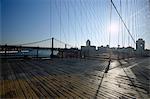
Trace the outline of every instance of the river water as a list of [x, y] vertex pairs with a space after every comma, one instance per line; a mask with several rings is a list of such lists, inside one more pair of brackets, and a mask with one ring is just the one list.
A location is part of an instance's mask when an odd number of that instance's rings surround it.
[[[37, 52], [37, 49], [31, 49], [29, 50], [15, 51], [7, 51], [7, 58], [20, 57], [28, 56], [31, 57], [36, 57], [38, 54], [38, 57], [50, 57], [51, 53], [51, 50], [49, 49], [39, 49]], [[0, 54], [1, 58], [5, 57], [5, 52], [4, 51], [0, 51]], [[58, 51], [54, 51], [54, 55], [57, 55], [58, 53]]]

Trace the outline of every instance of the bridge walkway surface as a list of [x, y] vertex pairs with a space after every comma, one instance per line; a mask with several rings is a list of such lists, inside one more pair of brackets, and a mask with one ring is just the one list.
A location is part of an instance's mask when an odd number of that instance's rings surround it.
[[42, 59], [37, 60], [13, 59], [1, 61], [1, 74], [0, 83], [1, 87], [0, 96], [2, 98], [62, 98], [82, 98], [87, 99], [85, 98], [96, 99], [146, 99], [150, 98], [150, 84], [149, 86], [150, 80], [150, 61], [149, 63], [150, 58], [142, 58], [138, 59], [132, 58], [133, 59], [119, 60], [111, 60], [107, 74], [105, 71], [108, 65], [108, 60], [92, 59], [62, 59], [40, 60]]

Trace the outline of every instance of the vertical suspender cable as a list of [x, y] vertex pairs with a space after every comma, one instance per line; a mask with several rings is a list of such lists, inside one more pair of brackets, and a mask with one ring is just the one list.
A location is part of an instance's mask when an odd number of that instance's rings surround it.
[[[77, 47], [77, 29], [76, 26], [77, 28], [76, 22], [77, 24], [77, 21], [73, 21], [75, 22], [75, 47]], [[75, 9], [74, 7], [75, 11], [75, 13], [74, 11], [75, 15], [75, 20], [77, 20], [76, 8], [76, 4], [77, 4], [76, 0], [74, 1], [75, 3], [74, 2], [75, 6], [74, 4]]]
[[122, 22], [125, 27], [127, 31], [131, 37], [134, 43], [136, 43], [131, 33], [130, 32], [130, 31], [127, 26], [122, 17], [118, 11], [115, 5], [112, 0], [111, 1], [111, 3], [115, 9]]
[[[133, 36], [135, 39], [135, 35], [134, 26], [135, 24], [134, 23], [135, 17], [133, 17], [132, 22], [132, 32], [134, 36]], [[135, 11], [133, 7], [134, 7], [134, 0], [131, 4], [133, 5], [131, 5], [132, 13], [134, 13], [134, 11]], [[133, 46], [133, 43], [131, 43], [131, 46]]]
[[[119, 42], [120, 44], [120, 37], [122, 33], [122, 26], [120, 18], [119, 19], [119, 30], [118, 34], [119, 32], [118, 39], [119, 37], [118, 42], [118, 48], [120, 46]], [[122, 11], [121, 6], [121, 0], [120, 0], [119, 4], [120, 8], [120, 13], [122, 16], [121, 12], [122, 13], [121, 9]]]
[[[137, 17], [135, 13], [135, 24], [134, 28], [136, 29], [137, 24], [136, 20], [137, 22]], [[135, 38], [137, 41], [137, 31], [135, 30], [136, 35], [135, 33]], [[134, 0], [135, 5], [134, 6], [136, 5], [136, 0]], [[135, 12], [137, 12], [137, 9], [135, 7]]]
[[[61, 40], [61, 0], [59, 0], [59, 5], [60, 3], [59, 9], [60, 7], [59, 11], [60, 9], [60, 42]], [[61, 45], [60, 44], [60, 46], [61, 46]]]
[[[123, 46], [123, 28], [121, 22], [121, 18], [120, 21], [120, 30], [121, 34], [122, 38], [121, 36], [122, 40], [121, 39], [122, 42], [122, 48]], [[121, 0], [120, 1], [120, 14], [122, 17], [122, 4]]]
[[[67, 6], [66, 2], [63, 2], [63, 8], [61, 8], [67, 12], [64, 12], [64, 14], [66, 22], [67, 24], [67, 14], [68, 16], [67, 11]], [[67, 41], [67, 36], [66, 33], [67, 35], [66, 30], [63, 26], [64, 39], [66, 43]], [[67, 48], [66, 44], [65, 43], [64, 48]]]
[[70, 15], [69, 10], [70, 12], [69, 7], [70, 7], [69, 4], [69, 0], [67, 2], [67, 7], [68, 5], [67, 9], [68, 13], [67, 12], [68, 16], [68, 34], [67, 32], [69, 39], [70, 37]]
[[[50, 39], [52, 36], [52, 1], [50, 1]], [[51, 39], [50, 41], [50, 48], [51, 46]]]
[[119, 44], [120, 32], [120, 17], [118, 22], [119, 24], [118, 38], [118, 42], [117, 45], [118, 43], [118, 47], [119, 49]]
[[80, 25], [79, 23], [81, 30], [81, 39], [80, 39], [82, 43], [84, 40], [83, 36], [84, 38], [82, 27], [82, 7], [81, 0], [79, 0], [80, 8]]
[[[128, 0], [126, 0], [126, 8], [127, 6], [126, 11], [126, 17], [125, 18], [128, 25], [128, 28], [130, 28], [130, 21], [127, 20], [128, 15], [129, 11], [128, 2]], [[128, 33], [128, 46], [130, 46], [130, 35]]]
[[[112, 4], [110, 2], [110, 27], [112, 23], [111, 24], [112, 18]], [[109, 32], [109, 46], [110, 48], [111, 38], [111, 29]], [[109, 48], [109, 58], [111, 58], [111, 50]]]

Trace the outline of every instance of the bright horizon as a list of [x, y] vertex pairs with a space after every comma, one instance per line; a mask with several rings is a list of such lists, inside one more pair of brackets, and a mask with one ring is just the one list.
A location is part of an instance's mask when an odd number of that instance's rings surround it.
[[[131, 46], [135, 48], [135, 45], [132, 40], [129, 36], [123, 25], [119, 25], [122, 24], [114, 8], [111, 8], [110, 0], [1, 0], [1, 24], [2, 28], [1, 35], [1, 44], [8, 44], [13, 45], [31, 42], [37, 41], [53, 37], [64, 42], [66, 42], [75, 47], [84, 46], [87, 39], [91, 40], [91, 45], [100, 46], [102, 45], [105, 46], [109, 44], [109, 33], [111, 34], [110, 39], [110, 47], [116, 47], [120, 44], [120, 47], [125, 46], [123, 47]], [[122, 6], [120, 9], [120, 0], [113, 0], [118, 10], [122, 9], [120, 13], [122, 14], [123, 19], [127, 25], [135, 40], [139, 38], [143, 38], [145, 40], [147, 49], [150, 49], [150, 27], [149, 29], [150, 21], [150, 8], [148, 5], [148, 0], [125, 0], [121, 2]], [[50, 46], [49, 41], [48, 41], [40, 45], [44, 46]], [[112, 13], [110, 16], [110, 11]]]

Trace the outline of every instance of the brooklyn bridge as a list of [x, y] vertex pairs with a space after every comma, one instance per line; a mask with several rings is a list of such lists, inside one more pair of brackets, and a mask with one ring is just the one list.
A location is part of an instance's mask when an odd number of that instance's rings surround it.
[[[17, 39], [16, 42], [12, 40], [13, 35], [7, 34], [7, 30], [5, 26], [7, 24], [6, 19], [2, 17], [2, 38], [0, 48], [0, 68], [1, 72], [0, 81], [0, 96], [2, 99], [17, 98], [58, 98], [62, 99], [66, 98], [70, 99], [74, 98], [76, 99], [80, 98], [85, 99], [87, 98], [92, 99], [150, 99], [150, 46], [149, 34], [150, 30], [148, 26], [150, 25], [150, 1], [148, 0], [127, 0], [85, 0], [49, 0], [37, 1], [33, 0], [33, 2], [20, 0], [21, 2], [15, 0], [14, 2], [2, 0], [2, 16], [9, 17], [6, 14], [9, 9], [8, 5], [14, 9], [12, 5], [22, 4], [28, 6], [33, 3], [34, 4], [42, 5], [43, 1], [46, 9], [46, 4], [49, 8], [49, 13], [48, 18], [49, 30], [48, 37], [42, 37], [43, 34], [39, 36], [35, 32], [33, 36], [27, 33], [28, 38], [15, 35]], [[38, 29], [31, 27], [30, 31]], [[18, 21], [21, 14], [18, 12], [20, 16], [16, 16]], [[16, 7], [14, 11], [19, 11]], [[34, 15], [37, 10], [33, 10]], [[24, 16], [24, 20], [28, 21]], [[36, 12], [39, 13], [40, 9]], [[26, 8], [24, 11], [28, 11]], [[12, 31], [15, 30], [13, 27]], [[11, 24], [11, 20], [9, 24]]]

